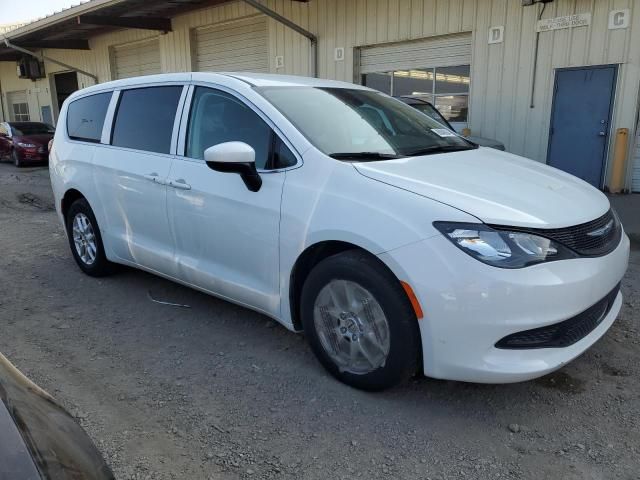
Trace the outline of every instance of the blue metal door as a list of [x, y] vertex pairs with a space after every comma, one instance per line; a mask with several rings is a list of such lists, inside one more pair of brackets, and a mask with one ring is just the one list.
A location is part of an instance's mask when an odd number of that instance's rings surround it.
[[611, 115], [617, 70], [617, 66], [599, 66], [563, 69], [557, 69], [553, 102], [547, 163], [576, 176], [599, 188], [601, 187], [609, 137]]

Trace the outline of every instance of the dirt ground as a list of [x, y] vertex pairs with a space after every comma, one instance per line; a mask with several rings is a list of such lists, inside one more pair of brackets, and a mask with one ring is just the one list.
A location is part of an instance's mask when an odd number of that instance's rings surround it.
[[[640, 479], [640, 251], [634, 251], [622, 288], [625, 296], [623, 312], [608, 334], [584, 355], [560, 371], [536, 381], [510, 385], [476, 385], [419, 378], [399, 388], [375, 394], [352, 390], [328, 376], [312, 355], [302, 335], [292, 334], [263, 316], [141, 272], [124, 268], [114, 276], [98, 280], [83, 275], [73, 262], [64, 234], [54, 213], [47, 168], [20, 169], [5, 163], [0, 164], [0, 349], [15, 365], [63, 403], [86, 429], [114, 469], [118, 479], [344, 479], [355, 478], [370, 479]], [[179, 308], [153, 303], [149, 297], [188, 305], [192, 308]]]

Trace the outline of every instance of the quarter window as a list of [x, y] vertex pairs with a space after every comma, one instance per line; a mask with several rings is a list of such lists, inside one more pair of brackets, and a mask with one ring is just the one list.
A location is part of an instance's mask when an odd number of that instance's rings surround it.
[[276, 136], [275, 139], [275, 145], [273, 155], [273, 168], [278, 169], [287, 168], [293, 166], [298, 162], [295, 156], [287, 146], [280, 138]]
[[122, 91], [112, 133], [111, 145], [158, 153], [169, 154], [173, 129], [176, 114], [183, 86], [166, 86], [164, 87], [149, 87]]
[[186, 156], [203, 160], [205, 150], [212, 146], [227, 142], [238, 141], [248, 144], [255, 150], [256, 169], [264, 169], [271, 168], [270, 162], [272, 142], [272, 129], [254, 111], [238, 99], [224, 92], [204, 87], [197, 87], [195, 91], [190, 114], [186, 148]]
[[74, 101], [69, 104], [67, 115], [67, 128], [68, 136], [72, 139], [93, 142], [100, 142], [106, 113], [112, 96], [112, 92], [108, 92], [85, 97]]

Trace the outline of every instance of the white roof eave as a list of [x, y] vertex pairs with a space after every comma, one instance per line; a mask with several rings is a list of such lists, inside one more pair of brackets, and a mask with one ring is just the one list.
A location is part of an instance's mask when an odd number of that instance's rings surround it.
[[34, 21], [16, 29], [3, 34], [4, 37], [10, 40], [38, 30], [70, 19], [77, 16], [84, 14], [109, 6], [124, 2], [125, 0], [90, 0], [83, 3], [68, 8], [58, 12]]

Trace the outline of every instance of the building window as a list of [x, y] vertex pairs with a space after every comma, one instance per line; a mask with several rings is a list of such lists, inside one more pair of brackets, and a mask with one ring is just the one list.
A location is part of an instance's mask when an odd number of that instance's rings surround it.
[[20, 122], [21, 121], [30, 121], [29, 110], [27, 103], [12, 103], [13, 115], [14, 121]]
[[362, 84], [395, 97], [408, 96], [423, 98], [433, 104], [449, 122], [458, 123], [466, 123], [468, 119], [468, 102], [470, 83], [470, 65], [449, 67], [421, 68], [406, 70], [400, 70], [389, 72], [371, 73], [362, 75]]

